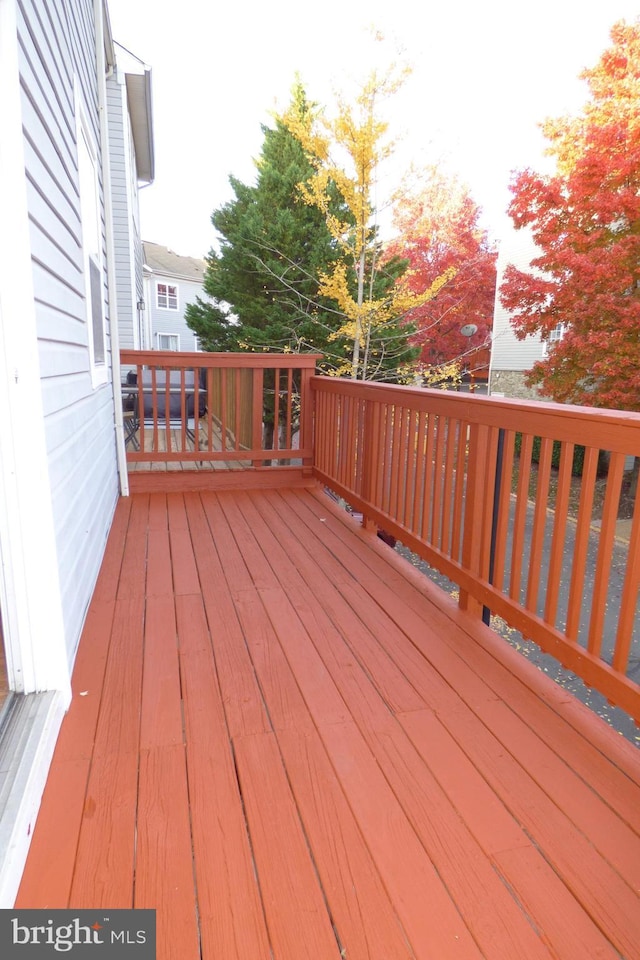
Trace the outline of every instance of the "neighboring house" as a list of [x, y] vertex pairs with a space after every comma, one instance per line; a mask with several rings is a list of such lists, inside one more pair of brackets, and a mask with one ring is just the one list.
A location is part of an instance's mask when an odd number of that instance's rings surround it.
[[523, 229], [508, 233], [500, 242], [497, 266], [497, 280], [489, 377], [489, 392], [515, 398], [540, 399], [539, 391], [526, 386], [524, 380], [526, 372], [531, 369], [536, 360], [543, 359], [546, 346], [540, 335], [527, 336], [524, 340], [517, 340], [511, 321], [509, 312], [501, 305], [499, 297], [500, 288], [507, 265], [512, 264], [521, 270], [529, 270], [532, 260], [536, 255], [537, 249], [530, 233]]
[[179, 255], [164, 246], [144, 241], [144, 250], [148, 344], [148, 349], [194, 351], [198, 349], [197, 337], [187, 325], [184, 316], [186, 305], [195, 302], [196, 298], [207, 299], [203, 286], [205, 266], [205, 260]]
[[[126, 224], [137, 220], [132, 170], [148, 182], [153, 166], [147, 71], [141, 84], [121, 79], [106, 9], [100, 0], [0, 0], [0, 403], [0, 609], [1, 621], [0, 682], [5, 675], [12, 694], [0, 709], [0, 906], [12, 906], [62, 717], [70, 701], [71, 671], [119, 493], [126, 483], [121, 414], [117, 303], [135, 303], [142, 266]], [[115, 253], [124, 250], [128, 241], [128, 277], [120, 277]], [[117, 230], [119, 186], [130, 204]]]

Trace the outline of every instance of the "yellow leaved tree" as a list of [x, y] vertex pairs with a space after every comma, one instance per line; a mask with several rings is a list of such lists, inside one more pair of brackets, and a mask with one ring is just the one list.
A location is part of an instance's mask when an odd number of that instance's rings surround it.
[[430, 300], [456, 273], [449, 269], [421, 292], [412, 291], [405, 265], [399, 258], [385, 259], [378, 235], [376, 197], [380, 165], [394, 153], [394, 143], [387, 138], [388, 124], [381, 116], [382, 102], [397, 92], [405, 79], [407, 71], [398, 72], [392, 68], [383, 75], [374, 70], [359, 91], [353, 104], [338, 96], [336, 117], [330, 118], [323, 114], [290, 110], [278, 118], [300, 142], [314, 171], [311, 177], [298, 186], [304, 202], [321, 210], [339, 253], [329, 272], [321, 275], [319, 293], [334, 301], [343, 319], [342, 325], [334, 336], [349, 342], [350, 354], [336, 371], [337, 375], [349, 375], [354, 379], [409, 379], [418, 352], [410, 343], [412, 327], [404, 321], [408, 312]]

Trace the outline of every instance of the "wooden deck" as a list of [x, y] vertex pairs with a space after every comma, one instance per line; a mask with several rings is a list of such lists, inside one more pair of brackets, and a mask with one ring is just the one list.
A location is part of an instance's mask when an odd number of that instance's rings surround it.
[[72, 705], [63, 725], [18, 898], [17, 907], [156, 907], [160, 960], [340, 960], [416, 958], [427, 960], [636, 960], [640, 955], [640, 753], [488, 630], [470, 618], [379, 540], [361, 530], [317, 489], [275, 490], [138, 494], [120, 502], [76, 662]]

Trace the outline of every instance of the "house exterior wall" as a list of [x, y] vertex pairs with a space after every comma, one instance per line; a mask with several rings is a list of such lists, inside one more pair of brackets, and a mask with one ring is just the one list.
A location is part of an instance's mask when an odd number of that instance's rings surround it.
[[40, 378], [40, 369], [25, 169], [26, 158], [20, 78], [17, 5], [15, 0], [0, 0], [0, 170], [0, 392], [0, 609], [9, 685], [19, 692], [41, 689], [48, 684], [62, 689], [68, 682], [68, 670], [57, 566], [57, 555], [48, 482], [48, 463]]
[[507, 265], [512, 264], [521, 270], [529, 270], [531, 261], [536, 255], [537, 249], [529, 232], [525, 230], [513, 230], [503, 238], [500, 244], [497, 266], [497, 281], [489, 381], [490, 393], [499, 393], [509, 397], [532, 399], [539, 399], [538, 390], [526, 387], [524, 380], [525, 372], [530, 370], [534, 363], [543, 358], [543, 343], [539, 335], [528, 336], [523, 340], [518, 340], [511, 324], [510, 313], [500, 304], [499, 293]]
[[[118, 492], [115, 445], [113, 393], [109, 368], [109, 323], [107, 295], [107, 254], [99, 113], [99, 82], [96, 64], [97, 27], [92, 3], [82, 0], [26, 0], [18, 6], [18, 40], [32, 272], [48, 471], [47, 494], [51, 499], [68, 660], [71, 665], [99, 567]], [[82, 113], [97, 158], [102, 242], [102, 296], [106, 335], [105, 363], [91, 365], [79, 192], [78, 113]]]
[[[13, 691], [35, 695], [18, 699], [7, 721], [12, 748], [3, 757], [3, 803], [0, 807], [0, 908], [13, 903], [63, 713], [69, 703], [71, 666], [98, 571], [117, 495], [113, 391], [108, 379], [109, 335], [91, 342], [104, 347], [103, 363], [91, 364], [83, 237], [80, 196], [78, 119], [82, 112], [85, 134], [95, 145], [95, 160], [101, 160], [97, 59], [104, 60], [104, 44], [95, 42], [103, 24], [99, 15], [97, 29], [92, 0], [0, 0], [0, 391], [0, 611], [9, 682]], [[101, 186], [93, 176], [94, 248], [106, 260], [106, 235]], [[103, 284], [93, 282], [93, 302], [101, 303], [108, 324], [105, 270]]]

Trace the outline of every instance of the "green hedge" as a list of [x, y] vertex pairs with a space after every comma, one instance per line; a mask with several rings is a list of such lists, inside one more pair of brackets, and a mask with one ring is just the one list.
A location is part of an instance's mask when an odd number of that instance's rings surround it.
[[[575, 445], [572, 466], [572, 475], [577, 477], [582, 476], [585, 453], [585, 447], [581, 445]], [[559, 469], [561, 452], [561, 441], [554, 441], [552, 453], [552, 466]], [[537, 436], [533, 438], [532, 461], [538, 464], [540, 459], [541, 437]], [[515, 436], [515, 452], [519, 457], [522, 443], [522, 433], [518, 432]]]

